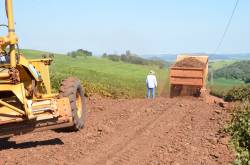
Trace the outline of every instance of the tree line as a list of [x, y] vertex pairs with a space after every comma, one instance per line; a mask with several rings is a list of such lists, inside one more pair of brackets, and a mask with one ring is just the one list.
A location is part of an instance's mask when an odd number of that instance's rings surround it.
[[82, 49], [78, 49], [78, 50], [67, 53], [67, 55], [73, 58], [81, 57], [85, 57], [85, 58], [89, 56], [92, 56], [94, 54], [92, 52]]
[[168, 65], [170, 64], [162, 60], [158, 59], [145, 59], [137, 55], [130, 52], [131, 51], [127, 51], [123, 54], [109, 54], [105, 53], [101, 56], [104, 58], [106, 58], [113, 61], [117, 61], [115, 62], [121, 61], [127, 63], [143, 65], [155, 65], [160, 67], [158, 68], [162, 68], [170, 66]]

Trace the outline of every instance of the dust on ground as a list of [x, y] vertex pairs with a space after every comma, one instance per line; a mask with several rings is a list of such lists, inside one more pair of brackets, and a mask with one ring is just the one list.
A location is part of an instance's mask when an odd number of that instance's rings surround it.
[[0, 164], [6, 164], [10, 165], [14, 164], [23, 165], [35, 164], [44, 165], [56, 164], [75, 165], [81, 164], [92, 165], [166, 165], [194, 165], [199, 164], [206, 165], [228, 164], [234, 159], [227, 145], [230, 138], [221, 132], [225, 124], [230, 118], [230, 114], [225, 110], [215, 104], [191, 97], [177, 98], [172, 99], [166, 98], [158, 98], [154, 100], [139, 99], [127, 100], [114, 100], [99, 98], [91, 98], [88, 102], [88, 107], [89, 111], [85, 129], [79, 132], [67, 133], [59, 133], [52, 131], [39, 132], [11, 138], [10, 142], [4, 143], [0, 143]]
[[188, 57], [186, 58], [182, 59], [184, 60], [179, 61], [174, 64], [174, 67], [181, 67], [196, 68], [205, 68], [206, 66], [207, 65], [196, 58], [194, 57]]

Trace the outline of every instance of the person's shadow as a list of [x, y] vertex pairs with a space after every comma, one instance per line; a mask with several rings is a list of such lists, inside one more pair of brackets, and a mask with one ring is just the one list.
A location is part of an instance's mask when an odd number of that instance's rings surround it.
[[55, 138], [53, 139], [41, 141], [35, 141], [20, 143], [17, 144], [15, 141], [1, 141], [0, 139], [0, 150], [13, 149], [19, 149], [32, 148], [40, 146], [57, 145], [62, 145], [64, 144], [59, 138]]

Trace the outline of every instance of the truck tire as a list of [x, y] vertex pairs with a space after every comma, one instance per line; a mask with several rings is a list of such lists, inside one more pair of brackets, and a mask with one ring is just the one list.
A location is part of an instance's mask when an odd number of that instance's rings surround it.
[[174, 85], [171, 84], [170, 87], [170, 98], [173, 98], [174, 96]]
[[4, 138], [0, 138], [0, 142], [4, 142], [9, 141], [10, 137], [6, 137]]
[[86, 115], [87, 110], [86, 109], [86, 98], [84, 95], [84, 91], [82, 87], [79, 79], [72, 77], [71, 77], [62, 81], [59, 93], [59, 98], [68, 97], [70, 102], [72, 113], [73, 121], [74, 125], [68, 130], [74, 131], [78, 131], [84, 127]]

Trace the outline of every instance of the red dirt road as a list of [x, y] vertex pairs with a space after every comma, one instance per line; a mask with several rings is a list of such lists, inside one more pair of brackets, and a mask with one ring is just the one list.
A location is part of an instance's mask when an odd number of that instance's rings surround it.
[[167, 165], [203, 165], [228, 164], [234, 159], [227, 146], [228, 137], [220, 133], [221, 130], [230, 116], [226, 111], [215, 105], [210, 105], [196, 98], [177, 98], [173, 99], [165, 98], [158, 98], [154, 100], [137, 99], [133, 100], [119, 100], [97, 99], [98, 98], [89, 100], [89, 111], [85, 129], [79, 132], [73, 133], [60, 133], [49, 131], [29, 134], [12, 138], [9, 143], [0, 142], [0, 165], [5, 164], [18, 164], [23, 165], [36, 164], [43, 165], [66, 164], [75, 165], [79, 164], [88, 165]]

